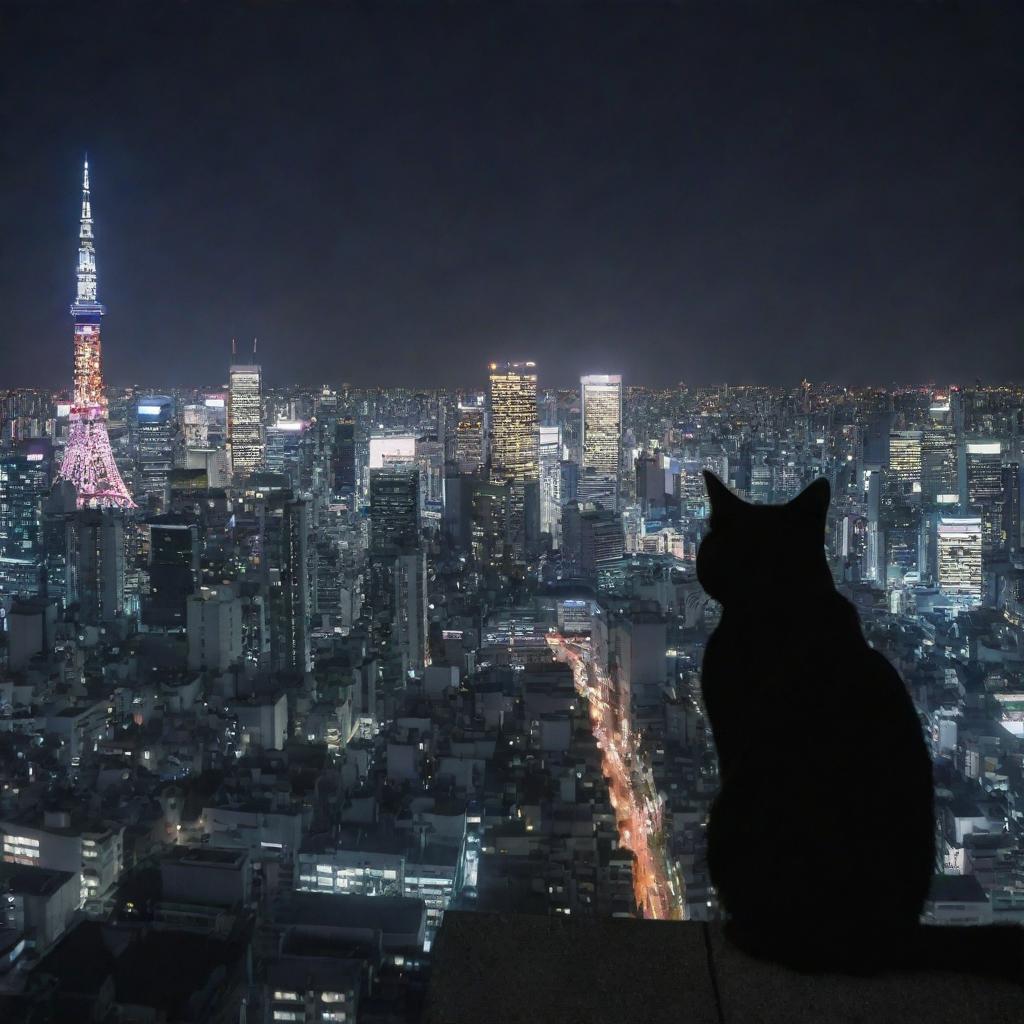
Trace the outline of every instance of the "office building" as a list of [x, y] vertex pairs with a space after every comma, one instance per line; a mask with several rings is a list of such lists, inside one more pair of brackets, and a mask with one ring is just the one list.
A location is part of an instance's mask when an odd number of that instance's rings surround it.
[[95, 626], [112, 622], [125, 614], [125, 535], [123, 518], [117, 510], [82, 509], [68, 517], [66, 546], [67, 604], [78, 606], [76, 620], [82, 624]]
[[1021, 482], [1020, 463], [1014, 462], [1002, 467], [1002, 485], [1003, 499], [1001, 516], [1002, 544], [1007, 556], [1011, 556], [1021, 549]]
[[149, 522], [150, 537], [148, 566], [149, 588], [142, 601], [142, 623], [149, 628], [169, 630], [183, 630], [187, 623], [187, 602], [198, 586], [200, 573], [199, 544], [197, 526], [168, 516]]
[[145, 499], [151, 509], [157, 512], [166, 511], [169, 499], [169, 479], [175, 460], [176, 428], [173, 399], [163, 395], [150, 395], [140, 399], [136, 406], [136, 499], [140, 501]]
[[455, 459], [461, 472], [468, 474], [477, 473], [486, 463], [486, 411], [481, 400], [473, 404], [458, 404], [455, 428]]
[[301, 420], [279, 420], [272, 426], [267, 428], [265, 436], [265, 467], [267, 471], [281, 474], [288, 479], [290, 487], [295, 491], [302, 489], [302, 477], [303, 447], [310, 430], [310, 422]]
[[561, 429], [557, 426], [539, 426], [538, 431], [539, 482], [540, 490], [540, 532], [550, 535], [554, 548], [559, 546], [561, 518], [561, 464], [562, 454]]
[[884, 475], [886, 483], [886, 496], [889, 504], [904, 505], [919, 503], [922, 489], [922, 431], [917, 430], [891, 431], [889, 438], [889, 461], [888, 468]]
[[982, 566], [983, 523], [979, 517], [965, 518], [941, 518], [937, 528], [937, 579], [941, 594], [973, 603], [980, 603], [983, 583]]
[[580, 474], [580, 501], [599, 501], [608, 508], [617, 508], [618, 502], [621, 439], [622, 425], [622, 381], [620, 375], [599, 374], [583, 376], [580, 382], [581, 409]]
[[80, 877], [78, 907], [88, 900], [102, 897], [117, 882], [123, 867], [123, 827], [115, 826], [64, 810], [31, 811], [0, 821], [3, 862], [72, 873]]
[[492, 479], [519, 482], [538, 477], [537, 392], [536, 364], [532, 362], [490, 364], [489, 391], [490, 441], [490, 462]]
[[940, 400], [932, 403], [929, 410], [929, 417], [922, 431], [922, 500], [928, 505], [939, 504], [939, 496], [958, 494], [958, 458], [956, 433], [952, 426], [949, 400]]
[[242, 632], [242, 602], [230, 584], [202, 588], [187, 599], [188, 668], [193, 671], [202, 670], [220, 673], [241, 662], [243, 655]]
[[227, 426], [231, 468], [233, 475], [244, 477], [263, 467], [265, 457], [262, 418], [262, 389], [261, 366], [253, 364], [237, 364], [230, 367], [229, 380]]
[[1002, 545], [1003, 477], [1003, 445], [999, 440], [987, 441], [967, 441], [965, 445], [965, 501], [970, 510], [981, 515], [983, 546], [986, 556], [993, 554]]
[[267, 615], [270, 638], [270, 660], [272, 670], [304, 673], [311, 670], [310, 618], [312, 614], [308, 558], [309, 506], [305, 500], [292, 500], [289, 490], [268, 496], [259, 509], [261, 576], [268, 599]]
[[45, 534], [43, 528], [43, 511], [49, 495], [53, 470], [53, 453], [51, 443], [43, 438], [18, 442], [12, 451], [0, 454], [0, 594], [33, 596], [42, 593], [43, 584]]
[[539, 472], [537, 386], [535, 362], [490, 364], [489, 392], [490, 448], [490, 478], [493, 483], [507, 483], [510, 488], [509, 522], [512, 551], [521, 558], [540, 533], [540, 521], [538, 476]]
[[411, 467], [370, 469], [370, 549], [371, 557], [393, 556], [396, 552], [411, 550], [419, 546], [419, 471]]
[[337, 421], [334, 432], [334, 444], [331, 464], [332, 478], [332, 489], [336, 494], [351, 493], [355, 487], [356, 479], [355, 436], [355, 424], [352, 418]]

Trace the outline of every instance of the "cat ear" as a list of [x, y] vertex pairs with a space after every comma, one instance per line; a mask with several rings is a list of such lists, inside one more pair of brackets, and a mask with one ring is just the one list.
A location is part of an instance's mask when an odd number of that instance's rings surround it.
[[723, 518], [738, 510], [743, 503], [715, 474], [708, 470], [704, 470], [703, 474], [711, 505], [711, 512], [713, 516]]
[[830, 486], [827, 478], [821, 477], [814, 481], [798, 495], [788, 503], [788, 507], [804, 516], [824, 522], [830, 502]]

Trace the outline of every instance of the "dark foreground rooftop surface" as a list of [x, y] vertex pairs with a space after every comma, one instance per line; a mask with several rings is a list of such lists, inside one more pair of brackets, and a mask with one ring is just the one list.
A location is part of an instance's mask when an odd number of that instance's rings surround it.
[[623, 1024], [627, 1022], [686, 1024], [790, 1024], [821, 1021], [872, 1024], [889, 1021], [970, 1024], [1024, 1021], [1024, 990], [1020, 985], [966, 974], [929, 971], [887, 973], [868, 978], [803, 974], [750, 958], [727, 943], [718, 925], [710, 924], [448, 912], [435, 945], [425, 1024]]

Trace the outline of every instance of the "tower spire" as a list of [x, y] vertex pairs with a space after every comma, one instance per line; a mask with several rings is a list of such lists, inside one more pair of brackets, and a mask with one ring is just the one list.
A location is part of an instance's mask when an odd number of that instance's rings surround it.
[[83, 174], [77, 279], [76, 305], [97, 302], [96, 268], [90, 190], [88, 156], [84, 161]]

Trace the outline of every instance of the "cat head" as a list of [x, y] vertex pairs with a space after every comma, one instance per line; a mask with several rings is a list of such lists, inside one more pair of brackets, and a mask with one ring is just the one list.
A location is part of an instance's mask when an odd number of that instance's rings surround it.
[[713, 473], [705, 471], [704, 476], [711, 506], [710, 527], [698, 550], [696, 567], [699, 581], [709, 595], [724, 604], [743, 595], [770, 603], [782, 593], [813, 591], [833, 586], [824, 552], [824, 538], [830, 491], [828, 481], [820, 477], [787, 504], [762, 506], [751, 504], [739, 498]]

